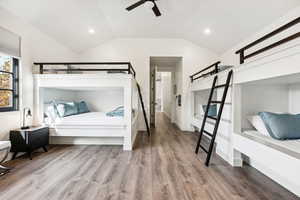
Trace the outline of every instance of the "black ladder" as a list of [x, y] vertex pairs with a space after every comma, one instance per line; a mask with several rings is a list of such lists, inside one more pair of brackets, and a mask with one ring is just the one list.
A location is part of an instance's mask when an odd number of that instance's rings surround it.
[[[198, 141], [195, 153], [198, 154], [199, 148], [200, 147], [207, 155], [205, 165], [209, 167], [209, 164], [212, 152], [213, 152], [214, 144], [216, 137], [219, 125], [219, 123], [221, 119], [223, 108], [225, 103], [226, 97], [230, 83], [233, 71], [231, 70], [228, 74], [227, 79], [225, 84], [220, 85], [216, 85], [218, 77], [219, 76], [214, 76], [213, 84], [210, 93], [207, 106], [205, 112], [202, 124]], [[210, 133], [204, 129], [205, 127], [206, 122], [207, 118], [212, 119], [216, 121], [215, 124], [214, 128], [213, 133]], [[212, 104], [219, 104], [220, 106], [217, 115], [217, 117], [208, 116], [209, 108]], [[212, 100], [215, 88], [216, 89], [218, 88], [224, 88], [224, 89], [221, 101], [218, 101]], [[203, 133], [204, 133], [210, 137], [210, 142], [208, 151], [204, 146], [201, 145], [201, 141]]]
[[137, 84], [137, 85], [139, 96], [140, 99], [143, 112], [144, 120], [146, 125], [148, 136], [150, 136], [150, 130], [147, 117], [145, 109], [143, 100], [140, 87], [138, 83]]

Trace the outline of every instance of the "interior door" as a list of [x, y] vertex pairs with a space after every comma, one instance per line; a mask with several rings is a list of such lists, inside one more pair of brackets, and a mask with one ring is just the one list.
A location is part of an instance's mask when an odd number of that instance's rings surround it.
[[150, 66], [150, 125], [153, 127], [155, 127], [155, 108], [156, 102], [155, 104], [156, 98], [156, 71], [155, 66]]

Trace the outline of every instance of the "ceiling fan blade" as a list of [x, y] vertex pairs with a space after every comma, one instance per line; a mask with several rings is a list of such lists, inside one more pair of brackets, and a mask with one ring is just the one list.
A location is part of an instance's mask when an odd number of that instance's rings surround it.
[[162, 15], [161, 14], [161, 13], [158, 7], [157, 6], [157, 5], [154, 1], [154, 7], [152, 9], [154, 13], [157, 17]]
[[132, 6], [127, 7], [126, 10], [130, 11], [135, 8], [145, 3], [147, 1], [145, 0], [141, 0], [137, 2], [136, 3], [131, 5]]

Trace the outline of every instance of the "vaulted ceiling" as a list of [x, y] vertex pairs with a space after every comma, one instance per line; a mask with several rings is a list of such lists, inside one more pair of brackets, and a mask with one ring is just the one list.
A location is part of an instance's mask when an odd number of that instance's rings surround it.
[[[150, 9], [145, 6], [142, 6], [130, 12], [124, 9], [138, 0], [22, 0], [0, 0], [0, 6], [27, 21], [45, 33], [74, 50], [78, 52], [88, 49], [115, 38], [182, 38], [190, 41], [219, 53], [223, 52], [283, 15], [290, 10], [300, 5], [300, 0], [186, 0], [157, 0], [157, 4], [162, 12], [162, 17], [155, 17]], [[211, 33], [209, 36], [202, 33], [205, 28], [211, 28]], [[89, 34], [87, 30], [92, 29], [96, 30], [94, 34]]]

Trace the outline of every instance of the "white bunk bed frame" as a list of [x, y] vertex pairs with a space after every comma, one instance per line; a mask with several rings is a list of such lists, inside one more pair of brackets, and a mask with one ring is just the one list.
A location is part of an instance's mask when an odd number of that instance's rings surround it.
[[[300, 23], [300, 16], [294, 20], [259, 39], [239, 50], [236, 53], [240, 55], [240, 66], [235, 67], [235, 74], [233, 82], [234, 91], [233, 96], [233, 116], [234, 132], [233, 134], [232, 159], [239, 162], [232, 162], [234, 166], [240, 167], [243, 165], [242, 158], [242, 153], [251, 159], [251, 165], [292, 192], [299, 196], [300, 196], [300, 175], [299, 171], [300, 167], [300, 153], [290, 153], [274, 146], [263, 142], [243, 133], [241, 115], [242, 117], [241, 85], [249, 82], [265, 80], [278, 77], [283, 77], [289, 75], [300, 74], [300, 31], [279, 41], [267, 46], [245, 56], [245, 51], [289, 28], [299, 23]], [[245, 64], [245, 60], [272, 49], [276, 51]], [[288, 45], [278, 50], [274, 48], [284, 44]], [[291, 44], [292, 39], [295, 43]]]
[[[35, 124], [43, 124], [43, 108], [44, 110], [43, 92], [45, 88], [68, 89], [81, 89], [79, 90], [106, 88], [104, 89], [115, 88], [123, 88], [124, 92], [124, 124], [121, 126], [110, 126], [72, 127], [50, 128], [50, 142], [57, 144], [78, 144], [93, 145], [97, 144], [116, 145], [123, 145], [123, 149], [128, 151], [132, 150], [138, 130], [138, 117], [139, 109], [136, 113], [135, 117], [133, 119], [132, 110], [133, 93], [138, 92], [137, 84], [135, 78], [135, 72], [130, 63], [35, 63], [35, 64], [40, 66], [40, 74], [34, 74], [34, 80], [35, 88], [34, 92], [35, 118]], [[63, 65], [67, 66], [74, 65], [123, 65], [125, 64], [129, 67], [125, 69], [71, 69], [44, 69], [44, 65]], [[44, 74], [45, 71], [56, 72], [90, 71], [102, 71], [127, 72], [127, 74], [110, 73], [104, 74]]]
[[[210, 92], [215, 76], [218, 76], [217, 83], [218, 85], [225, 84], [228, 73], [233, 68], [224, 69], [226, 70], [220, 71], [219, 69], [221, 62], [219, 61], [215, 63], [194, 74], [190, 76], [191, 82], [190, 90], [191, 100], [191, 116], [190, 123], [192, 127], [195, 127], [200, 130], [202, 125], [204, 115], [199, 118], [199, 116], [195, 117], [195, 93], [201, 91], [205, 91]], [[230, 111], [231, 109], [231, 91], [229, 91], [226, 98], [225, 105], [219, 127], [218, 133], [215, 141], [217, 144], [216, 149], [216, 153], [220, 156], [225, 160], [229, 160], [227, 156], [227, 150], [222, 147], [224, 147], [223, 143], [228, 143], [229, 138], [228, 136], [232, 129], [232, 125], [231, 121], [232, 117], [232, 112], [230, 112], [228, 117], [228, 107], [230, 104]], [[215, 121], [207, 119], [206, 128], [208, 132], [213, 132]], [[222, 90], [216, 90], [218, 98], [220, 98], [222, 94]], [[205, 100], [205, 104], [208, 102]], [[228, 89], [231, 90], [231, 88]]]

